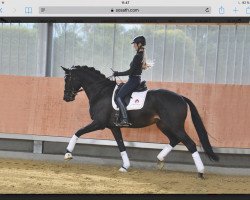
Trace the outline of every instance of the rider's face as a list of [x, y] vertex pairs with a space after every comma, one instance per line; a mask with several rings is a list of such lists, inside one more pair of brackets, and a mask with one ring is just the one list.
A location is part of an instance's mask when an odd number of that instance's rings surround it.
[[133, 45], [136, 51], [138, 50], [138, 45], [135, 43], [133, 43]]

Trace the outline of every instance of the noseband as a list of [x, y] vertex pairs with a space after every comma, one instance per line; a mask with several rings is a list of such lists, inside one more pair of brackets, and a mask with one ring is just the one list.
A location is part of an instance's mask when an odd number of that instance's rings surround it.
[[84, 90], [82, 89], [77, 90], [79, 91], [68, 90], [64, 90], [64, 92], [70, 93], [74, 95], [75, 96], [80, 92]]

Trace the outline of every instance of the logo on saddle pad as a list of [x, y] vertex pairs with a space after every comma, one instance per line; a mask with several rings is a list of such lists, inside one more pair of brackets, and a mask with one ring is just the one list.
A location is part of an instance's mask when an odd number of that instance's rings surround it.
[[[146, 91], [138, 92], [133, 92], [130, 99], [129, 103], [126, 108], [128, 110], [136, 110], [141, 109], [144, 105], [145, 100], [148, 90], [144, 90]], [[119, 110], [119, 109], [116, 104], [114, 100], [115, 94], [118, 87], [117, 85], [114, 89], [112, 97], [112, 105], [115, 110]]]

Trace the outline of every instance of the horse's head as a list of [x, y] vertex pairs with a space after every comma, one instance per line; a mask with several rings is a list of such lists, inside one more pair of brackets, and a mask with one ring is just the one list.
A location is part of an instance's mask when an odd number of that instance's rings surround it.
[[65, 79], [64, 77], [65, 82], [64, 95], [63, 100], [67, 102], [74, 101], [75, 99], [75, 97], [79, 91], [81, 91], [80, 89], [82, 86], [78, 76], [77, 75], [76, 71], [73, 69], [68, 69], [61, 66], [62, 68], [65, 72]]

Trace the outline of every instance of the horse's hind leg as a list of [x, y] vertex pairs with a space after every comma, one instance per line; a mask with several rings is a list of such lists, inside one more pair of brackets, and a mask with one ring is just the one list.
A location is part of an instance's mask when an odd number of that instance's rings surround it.
[[192, 155], [194, 161], [197, 169], [199, 178], [203, 178], [204, 168], [204, 166], [202, 162], [198, 152], [197, 151], [196, 145], [192, 139], [188, 136], [184, 129], [175, 129], [171, 128], [165, 124], [161, 121], [160, 120], [157, 124], [157, 127], [169, 138], [170, 142], [170, 144], [166, 145], [163, 150], [159, 153], [157, 157], [159, 161], [158, 164], [158, 168], [164, 167], [163, 166], [163, 161], [164, 159], [167, 155], [173, 148], [175, 146], [180, 142], [182, 142], [187, 148]]
[[187, 148], [192, 155], [194, 162], [196, 166], [198, 172], [198, 176], [199, 178], [203, 178], [204, 168], [204, 166], [201, 159], [196, 147], [196, 145], [192, 139], [188, 136], [184, 129], [182, 130], [174, 131], [174, 132], [176, 136]]
[[[159, 160], [159, 166], [160, 164], [163, 168], [163, 162], [165, 158], [170, 152], [180, 141], [171, 131], [169, 127], [165, 125], [162, 121], [160, 121], [156, 124], [157, 126], [163, 133], [165, 135], [169, 138], [170, 142], [170, 143], [165, 146], [161, 152], [157, 155], [157, 159]], [[160, 165], [159, 167], [161, 168]]]

